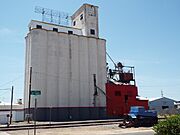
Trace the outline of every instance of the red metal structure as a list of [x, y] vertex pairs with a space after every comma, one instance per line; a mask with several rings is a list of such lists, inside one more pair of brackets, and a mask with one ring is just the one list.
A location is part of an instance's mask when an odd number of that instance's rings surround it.
[[128, 66], [123, 66], [120, 62], [116, 65], [115, 65], [115, 70], [109, 69], [108, 74], [108, 81], [106, 84], [107, 110], [107, 115], [110, 116], [121, 116], [129, 113], [131, 105], [132, 106], [144, 106], [145, 109], [148, 109], [148, 100], [141, 100], [137, 98], [138, 94], [138, 88], [137, 90], [134, 74], [134, 67]]

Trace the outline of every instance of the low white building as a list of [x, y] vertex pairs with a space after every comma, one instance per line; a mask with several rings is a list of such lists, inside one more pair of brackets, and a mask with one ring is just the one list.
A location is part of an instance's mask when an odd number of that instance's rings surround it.
[[165, 97], [159, 97], [161, 98], [157, 98], [149, 99], [149, 108], [153, 110], [155, 110], [159, 113], [157, 114], [171, 114], [175, 113], [176, 110], [174, 104], [176, 101], [172, 99]]
[[[8, 119], [7, 115], [10, 115], [10, 110], [11, 106], [10, 103], [8, 103], [0, 102], [0, 124], [7, 124], [9, 121], [9, 117]], [[13, 104], [12, 111], [12, 121], [15, 122], [23, 121], [24, 119], [24, 112], [23, 105], [21, 104]]]

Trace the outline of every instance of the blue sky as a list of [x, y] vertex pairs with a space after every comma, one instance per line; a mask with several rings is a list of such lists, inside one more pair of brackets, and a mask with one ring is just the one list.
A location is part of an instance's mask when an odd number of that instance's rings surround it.
[[27, 0], [29, 1], [21, 0], [3, 0], [0, 5], [0, 51], [1, 49], [0, 58], [1, 63], [0, 70], [0, 101], [8, 102], [10, 99], [10, 90], [1, 90], [3, 89], [10, 88], [13, 84], [15, 87], [15, 99], [23, 97], [24, 81], [25, 46], [25, 37], [28, 31], [28, 27], [27, 26], [31, 19], [41, 20], [41, 16], [33, 12], [35, 7], [36, 6], [40, 6], [61, 11], [65, 11], [71, 14], [79, 8], [84, 3], [90, 3], [99, 6], [99, 17], [100, 37], [107, 39], [107, 51], [116, 62], [120, 61], [126, 65], [133, 65], [136, 69], [136, 80], [139, 91], [139, 95], [150, 98], [161, 96], [161, 90], [163, 90], [164, 96], [179, 100], [180, 100], [180, 54], [180, 0], [153, 0], [149, 1], [145, 0], [73, 0]]

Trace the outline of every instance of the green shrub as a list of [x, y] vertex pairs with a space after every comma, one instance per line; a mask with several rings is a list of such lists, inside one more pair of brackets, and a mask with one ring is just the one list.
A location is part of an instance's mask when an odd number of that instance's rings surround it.
[[156, 133], [156, 135], [180, 135], [180, 115], [173, 115], [175, 116], [171, 116], [167, 118], [166, 119], [166, 120], [158, 122], [158, 124], [156, 124], [153, 128], [153, 129]]

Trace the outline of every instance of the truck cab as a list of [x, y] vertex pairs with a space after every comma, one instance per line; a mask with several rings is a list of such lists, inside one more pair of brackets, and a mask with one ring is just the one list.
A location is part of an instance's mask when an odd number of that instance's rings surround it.
[[154, 126], [152, 125], [157, 124], [158, 121], [157, 112], [153, 110], [144, 110], [146, 109], [142, 106], [131, 106], [129, 114], [128, 114], [124, 120], [123, 124], [120, 124], [119, 127], [125, 126], [126, 127], [145, 127]]

